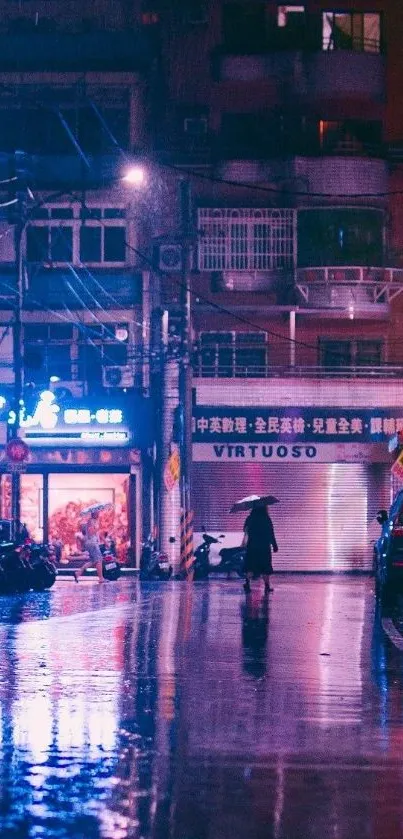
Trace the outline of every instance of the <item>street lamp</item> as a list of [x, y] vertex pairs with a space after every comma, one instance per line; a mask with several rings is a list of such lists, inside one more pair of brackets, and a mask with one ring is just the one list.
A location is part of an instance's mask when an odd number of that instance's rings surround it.
[[127, 169], [125, 173], [122, 178], [122, 181], [129, 185], [137, 187], [141, 187], [145, 185], [146, 181], [146, 171], [144, 167], [139, 165], [133, 165]]

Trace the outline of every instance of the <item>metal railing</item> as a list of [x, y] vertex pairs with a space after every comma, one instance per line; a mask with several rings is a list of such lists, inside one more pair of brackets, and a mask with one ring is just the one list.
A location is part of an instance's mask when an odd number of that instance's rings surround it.
[[258, 365], [243, 366], [233, 365], [210, 365], [193, 361], [193, 375], [197, 378], [212, 378], [216, 379], [227, 378], [288, 378], [292, 377], [303, 378], [331, 378], [368, 379], [403, 378], [403, 365], [397, 365], [387, 364], [378, 366], [362, 365], [339, 366], [335, 367], [307, 365], [272, 365], [268, 364], [264, 366]]
[[378, 266], [332, 265], [330, 266], [315, 266], [301, 267], [297, 268], [296, 275], [297, 281], [312, 284], [318, 283], [327, 285], [332, 284], [362, 284], [369, 283], [375, 285], [383, 284], [403, 286], [403, 268]]

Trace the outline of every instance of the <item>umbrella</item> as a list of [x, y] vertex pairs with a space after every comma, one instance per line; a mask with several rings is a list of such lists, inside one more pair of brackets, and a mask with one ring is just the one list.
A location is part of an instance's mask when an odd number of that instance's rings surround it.
[[267, 495], [261, 496], [255, 495], [251, 495], [240, 500], [234, 503], [230, 511], [232, 513], [248, 510], [253, 508], [257, 506], [266, 506], [275, 504], [279, 503], [279, 499], [272, 495]]
[[108, 503], [102, 503], [94, 504], [82, 510], [81, 509], [80, 515], [92, 514], [95, 513], [100, 512], [104, 510], [109, 509], [113, 506], [111, 502], [106, 502]]

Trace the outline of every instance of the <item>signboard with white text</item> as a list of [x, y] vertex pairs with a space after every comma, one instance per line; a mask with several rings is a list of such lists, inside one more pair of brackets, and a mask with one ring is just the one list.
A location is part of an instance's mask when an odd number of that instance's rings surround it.
[[193, 443], [202, 443], [266, 443], [304, 444], [309, 443], [368, 443], [387, 442], [391, 435], [403, 430], [403, 408], [362, 409], [348, 408], [277, 407], [263, 406], [252, 408], [195, 405], [193, 409]]
[[93, 409], [85, 406], [63, 408], [59, 405], [53, 392], [44, 390], [32, 414], [21, 413], [20, 422], [21, 429], [20, 435], [29, 446], [49, 446], [53, 445], [62, 446], [124, 446], [130, 444], [132, 436], [122, 409], [101, 407]]

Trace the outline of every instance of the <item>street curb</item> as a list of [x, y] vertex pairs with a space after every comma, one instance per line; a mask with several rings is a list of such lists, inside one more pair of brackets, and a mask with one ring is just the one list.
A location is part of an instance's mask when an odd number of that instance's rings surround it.
[[[67, 578], [65, 579], [73, 578], [76, 569], [57, 569], [57, 577], [60, 578]], [[134, 568], [121, 568], [121, 577], [137, 577], [139, 574], [139, 570]], [[96, 577], [96, 569], [90, 569], [84, 573], [84, 577]]]

